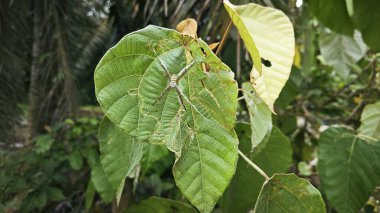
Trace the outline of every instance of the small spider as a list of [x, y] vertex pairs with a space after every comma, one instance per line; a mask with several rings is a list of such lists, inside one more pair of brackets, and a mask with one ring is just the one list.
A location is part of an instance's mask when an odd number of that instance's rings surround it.
[[160, 65], [163, 69], [167, 77], [168, 77], [169, 83], [164, 90], [160, 95], [153, 105], [153, 106], [159, 101], [160, 101], [163, 96], [172, 89], [174, 88], [176, 91], [178, 95], [178, 99], [181, 106], [186, 110], [185, 103], [184, 105], [183, 99], [185, 99], [188, 103], [188, 100], [181, 90], [179, 89], [178, 85], [177, 85], [179, 81], [195, 63], [195, 61], [193, 61], [189, 64], [184, 67], [178, 74], [179, 75], [173, 74], [171, 75], [168, 70], [166, 66], [160, 59], [161, 58], [157, 58], [158, 61]]

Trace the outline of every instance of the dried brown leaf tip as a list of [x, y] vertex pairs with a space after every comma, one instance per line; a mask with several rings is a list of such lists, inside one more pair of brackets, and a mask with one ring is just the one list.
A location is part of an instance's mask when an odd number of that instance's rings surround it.
[[176, 26], [176, 30], [181, 33], [187, 35], [191, 36], [192, 37], [197, 38], [197, 23], [194, 19], [190, 18], [189, 18], [182, 21]]
[[211, 50], [215, 50], [218, 46], [220, 42], [216, 42], [208, 45]]

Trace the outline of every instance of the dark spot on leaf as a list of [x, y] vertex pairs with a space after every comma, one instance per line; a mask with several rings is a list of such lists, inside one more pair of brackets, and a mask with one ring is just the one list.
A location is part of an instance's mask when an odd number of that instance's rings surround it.
[[203, 47], [201, 47], [202, 53], [203, 53], [206, 58], [207, 56], [207, 54]]
[[263, 66], [269, 67], [273, 66], [272, 65], [270, 61], [263, 58], [261, 58], [261, 63], [265, 65]]
[[202, 85], [202, 86], [206, 88], [206, 87], [204, 82], [201, 78], [200, 81]]

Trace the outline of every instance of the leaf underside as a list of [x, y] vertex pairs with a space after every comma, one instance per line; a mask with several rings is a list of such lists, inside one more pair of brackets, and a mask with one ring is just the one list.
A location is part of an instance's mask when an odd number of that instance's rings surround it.
[[251, 127], [252, 132], [251, 136], [252, 144], [252, 148], [258, 145], [264, 138], [268, 134], [269, 134], [272, 128], [272, 115], [271, 111], [267, 105], [261, 100], [253, 90], [252, 86], [248, 81], [242, 84], [243, 93], [244, 97], [248, 110]]
[[[239, 32], [253, 60], [254, 64], [251, 73], [251, 81], [259, 97], [269, 106], [272, 111], [275, 100], [277, 99], [289, 76], [291, 69], [295, 52], [295, 41], [293, 27], [288, 17], [282, 11], [269, 7], [265, 7], [252, 3], [238, 6], [231, 4], [228, 0], [224, 0], [224, 5], [232, 20]], [[261, 64], [261, 59], [271, 62], [269, 66]]]
[[101, 157], [101, 163], [108, 178], [110, 182], [115, 190], [119, 190], [119, 187], [123, 187], [124, 179], [131, 173], [135, 166], [139, 163], [142, 156], [142, 144], [127, 134], [117, 127], [106, 117], [104, 117], [100, 125], [99, 132], [99, 137]]
[[350, 73], [352, 65], [359, 61], [360, 59], [364, 57], [367, 50], [367, 48], [363, 41], [359, 32], [356, 30], [353, 37], [351, 37], [334, 33], [325, 33], [321, 34], [319, 42], [320, 50], [323, 57], [327, 64], [332, 66], [337, 73], [339, 75], [344, 78], [348, 77]]
[[[140, 143], [145, 142], [153, 144], [166, 145], [176, 156], [176, 161], [173, 167], [173, 172], [176, 183], [186, 198], [202, 212], [210, 212], [230, 181], [235, 170], [237, 159], [237, 137], [233, 129], [234, 125], [237, 106], [237, 85], [233, 78], [233, 74], [230, 69], [217, 58], [209, 47], [202, 40], [183, 35], [175, 31], [154, 26], [149, 26], [143, 29], [127, 35], [115, 46], [108, 51], [97, 66], [95, 73], [95, 84], [96, 96], [107, 118], [125, 133]], [[186, 73], [176, 81], [179, 92], [174, 88], [166, 89], [170, 82], [170, 78], [181, 73]], [[189, 68], [187, 72], [183, 72], [185, 67]]]

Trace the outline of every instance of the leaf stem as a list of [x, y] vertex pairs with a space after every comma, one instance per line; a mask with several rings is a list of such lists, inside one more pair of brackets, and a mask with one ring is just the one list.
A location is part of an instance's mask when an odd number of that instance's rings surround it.
[[255, 164], [246, 156], [239, 150], [238, 151], [239, 155], [251, 166], [261, 175], [267, 180], [265, 181], [269, 181], [270, 178], [269, 177], [262, 169]]
[[220, 43], [217, 50], [216, 51], [215, 55], [218, 55], [220, 52], [222, 48], [223, 47], [228, 35], [232, 25], [232, 20], [230, 20], [230, 21], [225, 32], [224, 33], [224, 34]]

